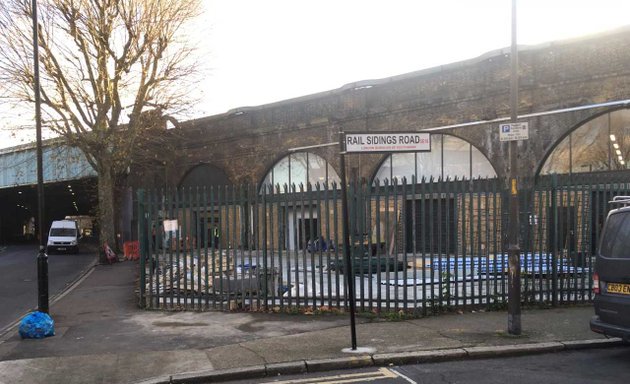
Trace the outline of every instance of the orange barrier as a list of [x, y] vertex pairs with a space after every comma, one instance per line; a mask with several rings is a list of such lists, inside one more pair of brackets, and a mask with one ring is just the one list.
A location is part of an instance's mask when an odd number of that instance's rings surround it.
[[139, 259], [139, 241], [129, 241], [123, 243], [123, 250], [125, 259], [130, 260], [135, 260]]

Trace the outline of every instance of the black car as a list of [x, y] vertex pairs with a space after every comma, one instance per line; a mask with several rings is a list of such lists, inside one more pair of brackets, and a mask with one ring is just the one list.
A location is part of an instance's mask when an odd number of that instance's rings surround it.
[[625, 343], [630, 343], [630, 196], [616, 196], [612, 202], [623, 206], [613, 209], [609, 212], [603, 230], [599, 250], [596, 258], [593, 276], [593, 289], [595, 294], [594, 303], [595, 315], [590, 322], [590, 327], [592, 331], [609, 336], [622, 338]]

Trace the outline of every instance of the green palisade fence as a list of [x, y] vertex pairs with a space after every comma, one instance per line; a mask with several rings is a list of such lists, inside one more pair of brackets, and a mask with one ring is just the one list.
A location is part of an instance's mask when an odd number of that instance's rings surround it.
[[[335, 184], [300, 185], [230, 186], [138, 191], [140, 258], [140, 305], [154, 309], [278, 311], [346, 309], [346, 278], [341, 236], [342, 220], [340, 187]], [[399, 311], [421, 315], [455, 308], [500, 307], [507, 302], [507, 254], [505, 246], [509, 212], [504, 179], [459, 180], [394, 180], [349, 183], [349, 220], [357, 310], [378, 312]], [[615, 195], [630, 194], [630, 187], [618, 173], [541, 176], [535, 181], [522, 180], [520, 184], [532, 186], [520, 190], [520, 214], [522, 289], [521, 296], [524, 303], [556, 305], [591, 301], [591, 279], [592, 263], [609, 202]]]

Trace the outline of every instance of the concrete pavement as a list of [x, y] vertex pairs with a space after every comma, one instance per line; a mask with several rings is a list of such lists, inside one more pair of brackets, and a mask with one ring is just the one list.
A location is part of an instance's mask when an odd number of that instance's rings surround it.
[[41, 340], [21, 340], [15, 327], [0, 337], [0, 384], [27, 383], [159, 383], [178, 382], [215, 382], [223, 380], [248, 378], [253, 380], [266, 376], [368, 365], [384, 365], [541, 352], [577, 348], [599, 347], [620, 343], [615, 339], [605, 339], [589, 330], [589, 320], [593, 313], [591, 306], [567, 307], [524, 311], [522, 315], [523, 335], [516, 337], [507, 334], [507, 314], [503, 312], [471, 312], [400, 321], [386, 321], [358, 317], [357, 334], [358, 346], [371, 348], [366, 353], [347, 353], [342, 350], [350, 347], [349, 315], [301, 315], [254, 313], [192, 312], [165, 312], [140, 310], [137, 306], [134, 292], [137, 278], [138, 262], [126, 261], [112, 265], [98, 265], [67, 293], [51, 304], [50, 312], [56, 324], [56, 336]]

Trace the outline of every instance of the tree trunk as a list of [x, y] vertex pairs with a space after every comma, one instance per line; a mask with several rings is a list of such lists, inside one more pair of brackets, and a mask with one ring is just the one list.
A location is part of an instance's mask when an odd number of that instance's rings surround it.
[[99, 164], [98, 187], [98, 195], [99, 205], [98, 212], [100, 228], [100, 238], [101, 252], [99, 252], [101, 263], [106, 261], [102, 246], [106, 244], [114, 250], [116, 250], [117, 246], [115, 235], [114, 191], [114, 180], [111, 167], [106, 161]]

